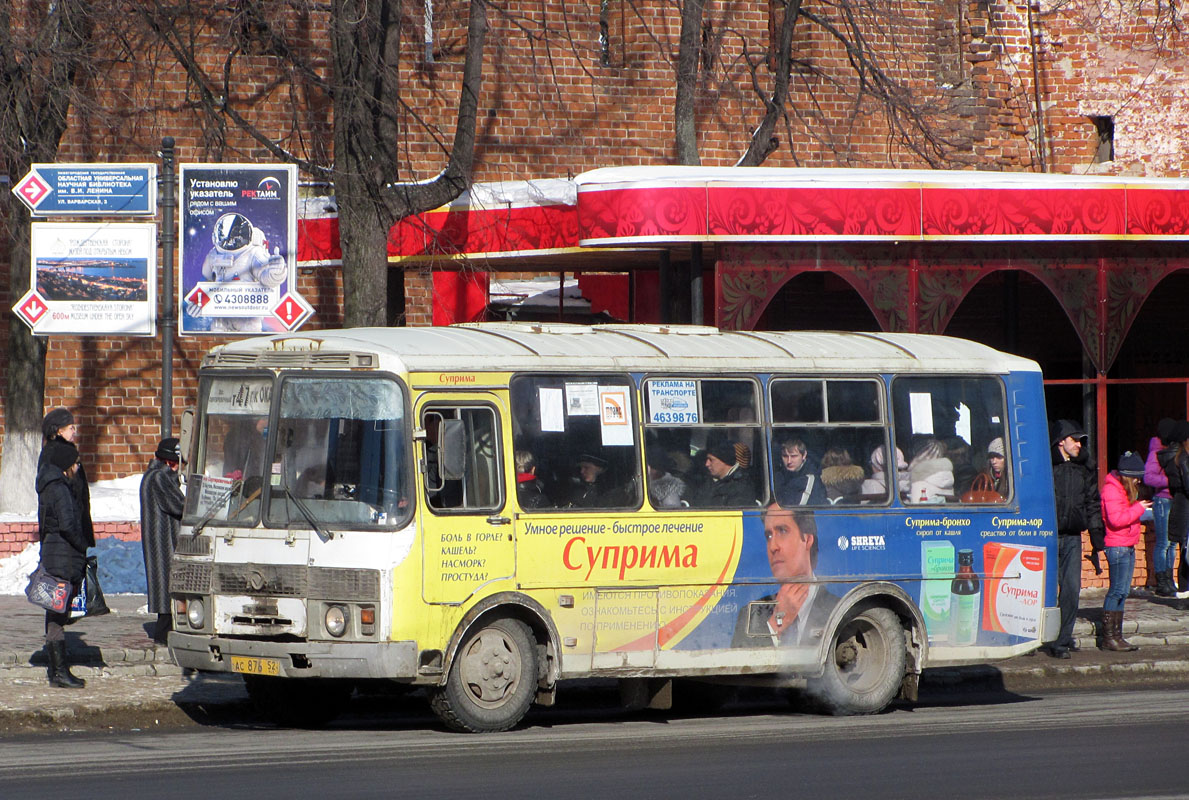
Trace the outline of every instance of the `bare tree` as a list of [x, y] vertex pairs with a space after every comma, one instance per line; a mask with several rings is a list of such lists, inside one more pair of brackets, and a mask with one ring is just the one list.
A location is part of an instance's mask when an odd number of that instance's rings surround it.
[[[945, 92], [927, 95], [905, 77], [907, 58], [888, 29], [899, 20], [898, 0], [836, 0], [808, 5], [799, 0], [776, 0], [768, 6], [775, 18], [770, 42], [765, 45], [736, 30], [753, 93], [762, 103], [763, 113], [750, 136], [738, 166], [758, 166], [781, 146], [776, 130], [783, 122], [789, 150], [794, 150], [791, 120], [801, 112], [793, 103], [794, 77], [805, 71], [821, 79], [830, 90], [848, 95], [856, 110], [873, 107], [886, 118], [889, 139], [929, 165], [940, 166], [952, 145], [936, 122], [945, 112]], [[699, 86], [697, 69], [709, 60], [700, 51], [704, 26], [704, 0], [684, 0], [681, 5], [682, 31], [677, 62], [675, 117], [676, 149], [680, 163], [698, 163], [695, 99]], [[820, 46], [832, 42], [844, 54], [849, 74], [815, 69], [797, 61], [797, 34], [800, 39]], [[800, 87], [810, 106], [817, 102], [813, 88]]]
[[[298, 0], [271, 4], [253, 0], [232, 3], [145, 4], [142, 14], [185, 70], [194, 95], [194, 105], [205, 115], [219, 150], [227, 141], [229, 125], [276, 159], [298, 164], [307, 175], [332, 181], [339, 211], [340, 241], [343, 255], [344, 309], [346, 326], [387, 325], [388, 291], [387, 235], [392, 225], [405, 217], [428, 211], [454, 199], [466, 189], [471, 178], [484, 48], [488, 28], [487, 0], [470, 0], [461, 83], [457, 99], [457, 115], [451, 146], [440, 145], [445, 166], [432, 180], [400, 180], [411, 173], [403, 153], [403, 120], [419, 117], [402, 96], [402, 60], [410, 58], [408, 48], [421, 45], [402, 40], [409, 23], [400, 0], [333, 0], [329, 5]], [[300, 78], [310, 93], [328, 97], [333, 113], [334, 162], [307, 147], [299, 150], [252, 117], [252, 104], [259, 99], [243, 86], [259, 84], [258, 71], [264, 64], [278, 71], [276, 80], [294, 84]], [[297, 21], [313, 17], [326, 21], [329, 27], [330, 67], [328, 76], [316, 45], [300, 40]], [[218, 72], [209, 68], [212, 43], [227, 43]], [[306, 109], [318, 106], [305, 96]]]
[[[103, 5], [92, 0], [44, 0], [26, 3], [0, 3], [0, 165], [13, 182], [25, 174], [33, 163], [54, 161], [68, 122], [68, 115], [84, 84], [93, 78], [97, 60], [94, 50], [94, 30]], [[37, 507], [32, 476], [40, 443], [40, 426], [44, 402], [46, 346], [14, 315], [10, 315], [8, 329], [8, 364], [5, 403], [5, 430], [0, 467], [0, 512], [29, 513]], [[11, 247], [8, 254], [10, 299], [17, 301], [30, 287], [29, 259], [30, 219], [27, 210], [12, 192], [4, 191], [0, 206]]]

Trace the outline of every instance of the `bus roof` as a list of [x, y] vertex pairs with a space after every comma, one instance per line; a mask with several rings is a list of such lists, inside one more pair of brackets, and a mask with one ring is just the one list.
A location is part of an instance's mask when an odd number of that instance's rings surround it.
[[203, 363], [207, 366], [317, 367], [362, 366], [358, 359], [335, 361], [334, 354], [367, 353], [394, 358], [408, 372], [460, 371], [473, 372], [556, 369], [631, 371], [676, 370], [694, 373], [741, 372], [862, 372], [1005, 373], [1013, 371], [1040, 372], [1037, 363], [967, 340], [931, 335], [899, 333], [797, 331], [724, 331], [711, 327], [681, 325], [528, 323], [496, 322], [433, 327], [365, 328], [314, 331], [243, 339], [214, 348]]

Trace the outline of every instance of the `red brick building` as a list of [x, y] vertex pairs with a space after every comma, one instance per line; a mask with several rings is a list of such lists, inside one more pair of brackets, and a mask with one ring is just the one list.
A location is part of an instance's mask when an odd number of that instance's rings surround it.
[[[931, 168], [1175, 177], [1183, 175], [1189, 119], [1189, 74], [1183, 54], [1186, 19], [1164, 4], [1076, 2], [963, 2], [947, 0], [898, 3], [850, 3], [876, 54], [872, 65], [886, 80], [888, 102], [863, 92], [842, 46], [802, 19], [794, 36], [794, 64], [788, 121], [777, 126], [779, 145], [765, 167]], [[673, 109], [679, 19], [675, 6], [658, 2], [545, 5], [515, 1], [493, 7], [484, 72], [475, 178], [479, 182], [563, 178], [599, 167], [670, 164], [674, 162]], [[228, 121], [195, 111], [193, 87], [165, 50], [151, 49], [95, 90], [108, 111], [100, 124], [77, 109], [59, 155], [62, 161], [153, 161], [164, 135], [175, 137], [181, 163], [272, 161], [272, 155]], [[60, 337], [48, 343], [46, 407], [68, 405], [83, 421], [80, 444], [94, 480], [141, 471], [159, 431], [160, 340], [120, 337]], [[706, 5], [697, 109], [701, 161], [708, 166], [731, 166], [743, 152], [764, 108], [752, 90], [749, 63], [767, 86], [766, 54], [780, 5]], [[439, 141], [449, 142], [461, 66], [466, 7], [436, 4], [428, 31], [420, 8], [405, 23], [405, 40], [423, 43], [406, 54], [402, 151], [408, 155], [393, 177], [402, 180], [431, 178], [444, 164]], [[294, 72], [282, 74], [257, 33], [237, 29], [248, 43], [230, 63], [237, 104], [270, 138], [303, 158], [325, 163], [332, 155], [329, 107], [324, 97]], [[1143, 305], [1116, 358], [1140, 377], [1176, 378], [1188, 373], [1183, 356], [1159, 335], [1188, 295], [1189, 281], [1172, 251], [1158, 254], [1171, 264], [1161, 282], [1133, 300]], [[756, 324], [771, 327], [880, 324], [861, 294], [827, 266], [806, 271], [785, 285]], [[996, 343], [1004, 292], [1017, 298], [1025, 338], [1035, 333], [1029, 319], [1058, 318], [1063, 304], [1037, 282], [1005, 288], [1009, 268], [971, 286], [943, 330]], [[433, 271], [457, 269], [453, 259], [395, 260], [391, 277], [404, 286], [405, 324], [430, 324], [433, 311]], [[307, 327], [331, 327], [343, 322], [338, 265], [315, 265], [317, 255], [299, 274], [299, 288], [318, 311]], [[521, 275], [616, 267], [605, 258], [583, 262], [560, 253], [544, 258], [480, 260], [476, 266]], [[1076, 329], [1064, 321], [1040, 342], [1052, 352], [1052, 375], [1077, 381], [1086, 376]], [[193, 399], [197, 364], [214, 338], [180, 338], [175, 349], [174, 413]], [[321, 74], [329, 74], [325, 19], [315, 16], [282, 20]], [[226, 57], [230, 21], [214, 16], [198, 38], [208, 46], [202, 60], [216, 77]], [[1185, 386], [1171, 383], [1145, 405], [1144, 418], [1184, 414]], [[1055, 388], [1062, 407], [1078, 407], [1080, 388]], [[709, 276], [725, 251], [709, 246], [703, 255]], [[839, 310], [827, 321], [797, 311], [807, 307]], [[655, 260], [619, 260], [642, 272], [655, 271]], [[807, 1], [805, 10], [828, 16], [836, 7]], [[1140, 401], [1120, 389], [1119, 408], [1135, 409]], [[0, 333], [0, 354], [8, 353], [6, 330]], [[311, 181], [310, 194], [334, 190]], [[0, 289], [5, 308], [16, 300]]]

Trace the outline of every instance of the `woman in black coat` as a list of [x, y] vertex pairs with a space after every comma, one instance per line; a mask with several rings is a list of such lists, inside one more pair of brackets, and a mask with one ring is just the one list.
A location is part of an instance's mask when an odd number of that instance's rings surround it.
[[[45, 570], [58, 579], [72, 583], [70, 598], [74, 597], [80, 589], [84, 579], [88, 544], [83, 530], [82, 519], [70, 485], [78, 470], [78, 451], [69, 441], [53, 440], [43, 450], [42, 464], [37, 474], [36, 487], [38, 494], [38, 518], [41, 543], [40, 561]], [[61, 688], [82, 688], [86, 683], [71, 674], [66, 654], [64, 627], [69, 621], [69, 608], [61, 613], [46, 610], [45, 625], [46, 648], [50, 663], [47, 674], [50, 685]]]
[[[76, 446], [77, 424], [71, 412], [63, 406], [52, 410], [45, 415], [42, 425], [43, 435], [43, 448], [39, 457], [37, 466], [39, 471], [45, 460], [45, 446], [54, 441], [64, 441]], [[84, 466], [80, 461], [77, 466], [77, 470], [69, 482], [72, 493], [82, 521], [82, 528], [89, 547], [95, 546], [94, 530], [90, 512], [89, 485]]]

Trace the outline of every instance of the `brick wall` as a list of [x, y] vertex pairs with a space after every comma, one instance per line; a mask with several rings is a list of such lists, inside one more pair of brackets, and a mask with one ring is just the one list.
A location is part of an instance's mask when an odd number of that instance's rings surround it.
[[[0, 559], [21, 553], [30, 544], [38, 542], [37, 526], [36, 522], [23, 522], [19, 523], [0, 523]], [[104, 522], [94, 524], [96, 539], [109, 538], [116, 538], [122, 541], [140, 541], [140, 522]]]
[[[776, 129], [781, 142], [767, 166], [974, 167], [993, 170], [1038, 170], [1042, 149], [1053, 172], [1182, 175], [1189, 111], [1184, 19], [1169, 5], [1079, 0], [1028, 3], [932, 0], [896, 5], [896, 15], [858, 18], [870, 41], [884, 52], [881, 68], [909, 88], [911, 104], [893, 112], [859, 91], [840, 45], [805, 23], [797, 26], [790, 117]], [[609, 0], [610, 64], [601, 65], [597, 33], [601, 2], [556, 4], [513, 0], [492, 16], [483, 80], [474, 178], [487, 181], [567, 176], [595, 167], [672, 162], [674, 58], [680, 21], [673, 3]], [[80, 444], [92, 479], [106, 479], [141, 471], [159, 432], [160, 341], [118, 337], [55, 337], [48, 342], [46, 408], [64, 405], [77, 411], [82, 425]], [[163, 134], [175, 137], [179, 163], [274, 160], [265, 148], [227, 122], [193, 112], [183, 72], [167, 58], [155, 62], [146, 57], [113, 65], [98, 98], [107, 111], [101, 123], [75, 115], [60, 152], [62, 161], [154, 161]], [[717, 166], [735, 164], [763, 110], [750, 85], [748, 63], [761, 64], [769, 36], [768, 3], [748, 5], [708, 4], [697, 108], [702, 163]], [[394, 178], [423, 179], [438, 173], [455, 120], [467, 7], [435, 3], [435, 62], [426, 63], [415, 46], [405, 54], [406, 106], [399, 114], [402, 160]], [[278, 78], [275, 61], [260, 47], [246, 47], [250, 55], [232, 61], [231, 85], [246, 116], [301, 158], [327, 164], [332, 150], [331, 110], [324, 97], [300, 79]], [[297, 284], [317, 310], [307, 330], [342, 324], [341, 281], [336, 269], [322, 268], [300, 274]], [[198, 363], [217, 337], [191, 337], [175, 342], [174, 416], [194, 401]], [[325, 16], [289, 14], [271, 21], [291, 33], [322, 75], [329, 75]], [[430, 324], [433, 291], [428, 267], [405, 272], [406, 324]], [[1096, 165], [1093, 115], [1115, 117], [1115, 161]], [[210, 45], [203, 62], [218, 75], [229, 38], [218, 15], [197, 39]], [[408, 41], [421, 41], [420, 9], [407, 20]], [[8, 356], [8, 326], [0, 326], [0, 368]], [[11, 306], [7, 282], [0, 279], [0, 308]], [[806, 8], [829, 15], [832, 7], [808, 3]], [[1040, 91], [1033, 83], [1034, 48]]]

